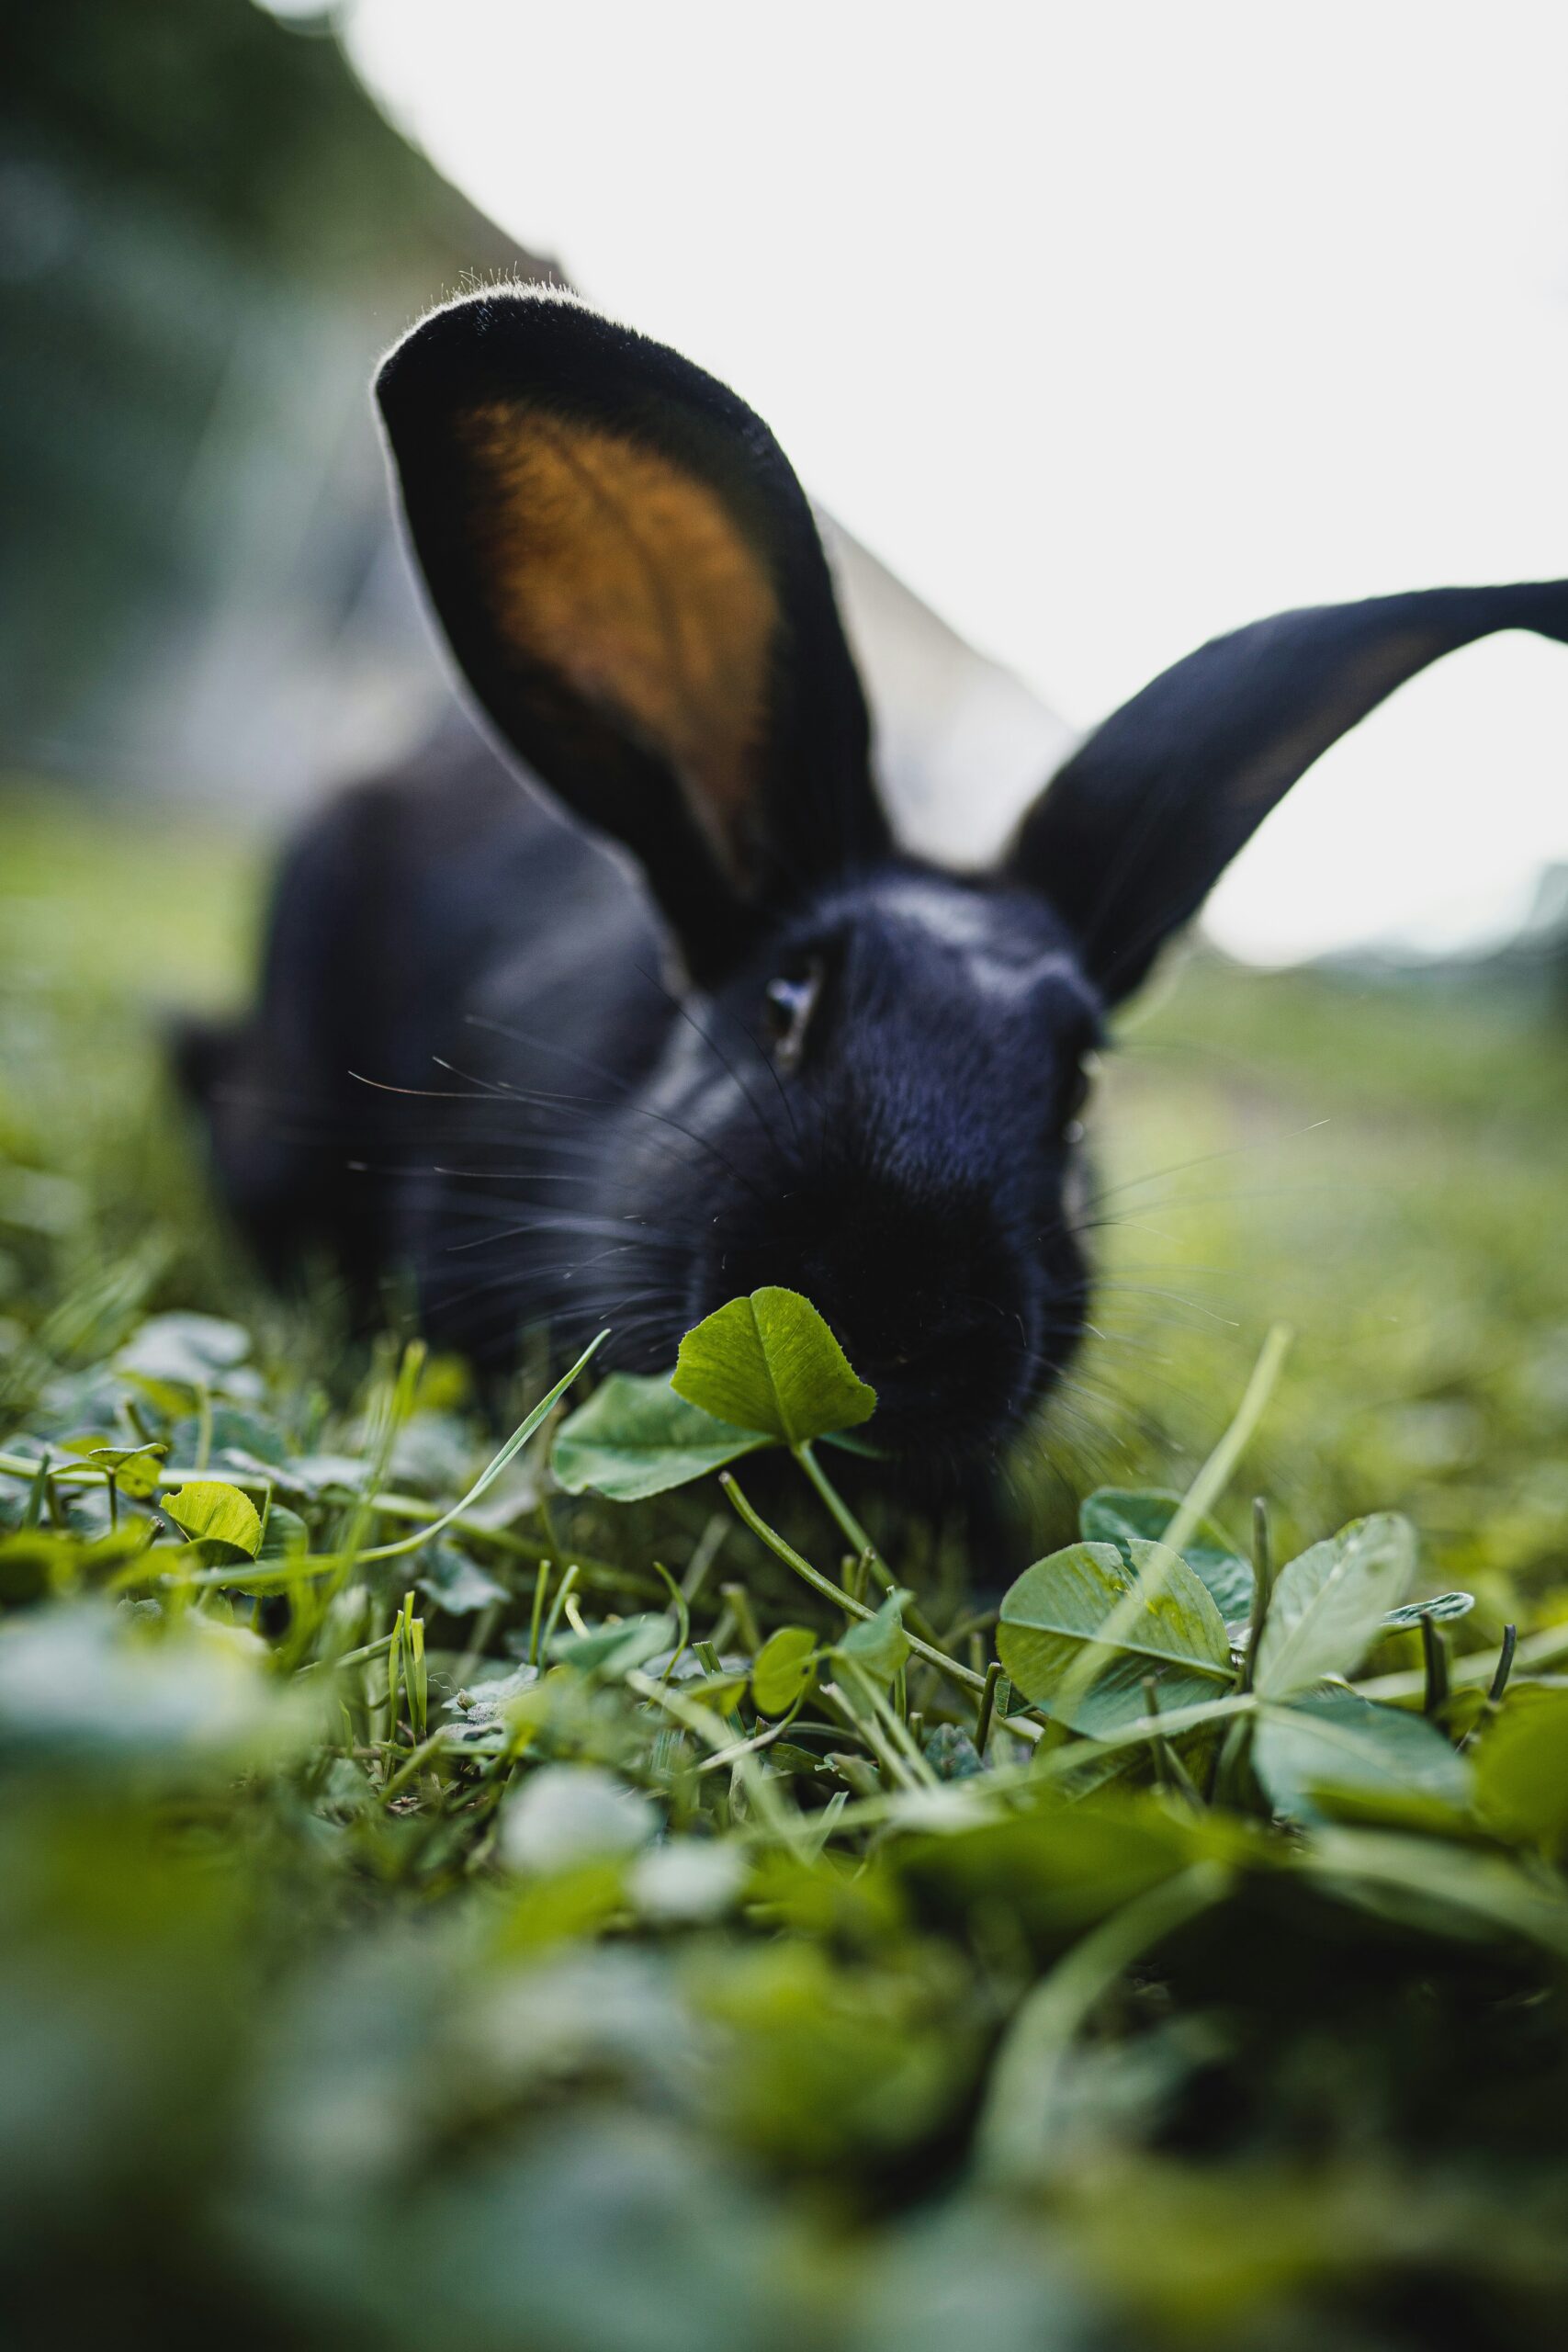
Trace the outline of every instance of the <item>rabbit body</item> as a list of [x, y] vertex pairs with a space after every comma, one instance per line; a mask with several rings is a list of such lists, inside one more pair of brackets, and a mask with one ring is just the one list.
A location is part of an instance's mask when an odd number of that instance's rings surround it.
[[924, 1470], [997, 1454], [1071, 1359], [1088, 1307], [1078, 1110], [1105, 1022], [1270, 808], [1323, 749], [1426, 662], [1493, 629], [1519, 625], [1568, 639], [1568, 582], [1434, 591], [1280, 616], [1200, 648], [1105, 722], [1043, 791], [998, 865], [980, 875], [945, 873], [898, 850], [874, 784], [868, 719], [808, 505], [772, 435], [733, 394], [676, 356], [558, 294], [484, 294], [434, 314], [390, 356], [378, 388], [416, 557], [468, 684], [509, 758], [457, 720], [406, 770], [348, 793], [310, 827], [281, 868], [257, 1012], [231, 1031], [192, 1035], [185, 1074], [207, 1107], [222, 1186], [265, 1261], [279, 1273], [324, 1249], [362, 1291], [407, 1269], [433, 1334], [493, 1365], [541, 1323], [564, 1348], [609, 1325], [608, 1361], [648, 1371], [670, 1364], [682, 1331], [732, 1295], [778, 1283], [811, 1296], [878, 1396], [878, 1445]]
[[[325, 1254], [368, 1296], [382, 1272], [410, 1269], [432, 1337], [494, 1367], [512, 1360], [524, 1328], [547, 1320], [564, 1345], [610, 1324], [612, 1361], [641, 1370], [668, 1364], [682, 1331], [737, 1292], [780, 1281], [818, 1300], [881, 1396], [884, 1440], [960, 1453], [974, 1436], [997, 1442], [1077, 1340], [1085, 1298], [1082, 1257], [1065, 1206], [1072, 1148], [1051, 1096], [1054, 1067], [1071, 1079], [1098, 1030], [1098, 1007], [1058, 918], [1031, 892], [992, 893], [904, 859], [806, 900], [721, 987], [680, 991], [657, 910], [633, 870], [508, 771], [477, 735], [343, 795], [297, 844], [279, 875], [260, 1012], [209, 1044], [201, 1080], [223, 1190], [274, 1273]], [[832, 961], [835, 1038], [817, 1046], [809, 1082], [782, 1086], [756, 1017], [774, 967], [803, 967]], [[1064, 1041], [1055, 1062], [1039, 1051], [1042, 1033]]]

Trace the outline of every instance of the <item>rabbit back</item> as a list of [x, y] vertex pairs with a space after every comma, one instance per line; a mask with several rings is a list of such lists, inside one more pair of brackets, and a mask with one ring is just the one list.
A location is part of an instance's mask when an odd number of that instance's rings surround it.
[[176, 1043], [177, 1071], [204, 1116], [223, 1196], [269, 1275], [288, 1279], [319, 1260], [334, 1265], [363, 1301], [384, 1273], [411, 1273], [439, 1332], [442, 1297], [457, 1294], [441, 1263], [491, 1181], [565, 1123], [583, 1148], [581, 1101], [612, 1102], [646, 1069], [670, 1016], [668, 1001], [645, 976], [658, 971], [661, 941], [647, 896], [626, 863], [566, 820], [457, 718], [403, 765], [343, 790], [301, 831], [280, 862], [266, 923], [262, 984], [254, 1012], [236, 1023], [187, 1024]]

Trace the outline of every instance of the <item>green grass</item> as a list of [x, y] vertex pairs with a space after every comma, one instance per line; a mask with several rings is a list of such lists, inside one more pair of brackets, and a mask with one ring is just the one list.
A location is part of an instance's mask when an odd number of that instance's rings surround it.
[[[167, 2340], [182, 2323], [238, 2345], [687, 2352], [784, 2343], [867, 2352], [997, 2348], [1551, 2342], [1568, 2292], [1565, 2022], [1568, 1662], [1568, 1273], [1556, 1235], [1568, 1114], [1563, 1035], [1503, 990], [1246, 974], [1195, 959], [1127, 1029], [1096, 1111], [1107, 1216], [1099, 1334], [1021, 1468], [1032, 1540], [1009, 1562], [970, 1562], [897, 1517], [875, 1521], [908, 1629], [950, 1665], [907, 1654], [877, 1575], [805, 1476], [787, 1521], [828, 1599], [706, 1479], [634, 1506], [560, 1492], [547, 1464], [566, 1400], [448, 1526], [498, 1444], [458, 1366], [405, 1343], [346, 1351], [330, 1299], [287, 1309], [259, 1291], [215, 1216], [158, 1056], [161, 1010], [239, 995], [253, 955], [262, 869], [254, 853], [180, 820], [17, 794], [0, 803], [0, 2283], [52, 2342]], [[1244, 1574], [1260, 1492], [1276, 1564], [1368, 1511], [1404, 1513], [1419, 1545], [1414, 1589], [1476, 1596], [1442, 1632], [1450, 1696], [1439, 1704], [1416, 1633], [1341, 1632], [1326, 1663], [1385, 1702], [1339, 1782], [1300, 1743], [1339, 1731], [1262, 1647], [1256, 1738], [1196, 1578]], [[1281, 1320], [1294, 1339], [1212, 1528], [1080, 1638], [1057, 1629], [1082, 1570], [1055, 1559], [1010, 1595], [999, 1636], [974, 1593], [1071, 1540], [1091, 1488], [1189, 1488]], [[1106, 1658], [1157, 1608], [1218, 1713], [1150, 1721], [1137, 1671], [1112, 1703]], [[1499, 1711], [1482, 1708], [1506, 1623], [1522, 1660]], [[113, 1508], [89, 1445], [132, 1449]], [[1395, 1575], [1398, 1532], [1345, 1577]], [[514, 1426], [542, 1401], [536, 1363], [507, 1404]], [[1290, 1575], [1275, 1599], [1281, 1629], [1306, 1583]]]

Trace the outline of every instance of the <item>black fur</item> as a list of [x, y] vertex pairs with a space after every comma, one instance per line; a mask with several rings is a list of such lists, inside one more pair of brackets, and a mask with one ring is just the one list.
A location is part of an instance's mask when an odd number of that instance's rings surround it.
[[1399, 685], [1442, 655], [1499, 630], [1518, 628], [1568, 640], [1568, 582], [1416, 592], [1278, 615], [1211, 641], [1152, 682], [1103, 724], [1059, 772], [1021, 827], [1010, 870], [1048, 890], [1072, 913], [1089, 967], [1113, 999], [1138, 986], [1171, 930], [1194, 915], [1217, 877], [1308, 765]]
[[[457, 723], [418, 763], [340, 800], [293, 849], [279, 881], [259, 1012], [241, 1031], [191, 1046], [186, 1073], [207, 1104], [224, 1188], [275, 1271], [324, 1247], [366, 1287], [389, 1270], [412, 1268], [432, 1332], [491, 1364], [511, 1360], [525, 1323], [547, 1323], [563, 1349], [608, 1322], [611, 1361], [646, 1370], [670, 1364], [682, 1331], [725, 1298], [771, 1282], [813, 1297], [882, 1399], [874, 1435], [908, 1463], [987, 1453], [1049, 1389], [1080, 1337], [1089, 1281], [1074, 1217], [1079, 1075], [1103, 1021], [1295, 777], [1342, 731], [1438, 652], [1512, 625], [1568, 639], [1568, 584], [1420, 594], [1280, 617], [1201, 648], [1105, 723], [1043, 795], [996, 874], [944, 875], [896, 853], [871, 783], [864, 708], [807, 506], [773, 439], [734, 396], [672, 354], [556, 295], [517, 292], [457, 304], [419, 327], [388, 363], [378, 387], [415, 548], [458, 660], [491, 719], [570, 813], [567, 818]], [[742, 879], [724, 868], [694, 779], [618, 711], [513, 646], [480, 580], [487, 510], [456, 424], [477, 399], [495, 396], [550, 419], [604, 423], [716, 492], [773, 583], [783, 620], [771, 658]]]
[[485, 295], [434, 314], [385, 362], [376, 390], [397, 465], [409, 526], [430, 594], [471, 685], [505, 741], [586, 820], [623, 842], [635, 854], [699, 978], [743, 954], [750, 935], [680, 785], [654, 748], [506, 642], [478, 590], [483, 501], [455, 425], [458, 412], [494, 398], [524, 401], [558, 418], [624, 433], [716, 493], [772, 575], [785, 625], [774, 650], [763, 765], [751, 827], [759, 900], [780, 902], [812, 878], [874, 861], [889, 848], [887, 827], [871, 780], [867, 712], [808, 503], [773, 436], [731, 391], [666, 348], [610, 322], [568, 296]]

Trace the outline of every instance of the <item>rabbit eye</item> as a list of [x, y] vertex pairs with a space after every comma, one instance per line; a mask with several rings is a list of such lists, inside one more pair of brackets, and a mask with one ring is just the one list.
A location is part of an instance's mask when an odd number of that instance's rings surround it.
[[777, 1068], [787, 1073], [798, 1068], [809, 1026], [821, 989], [824, 967], [814, 957], [801, 975], [774, 978], [764, 991], [764, 1022]]

